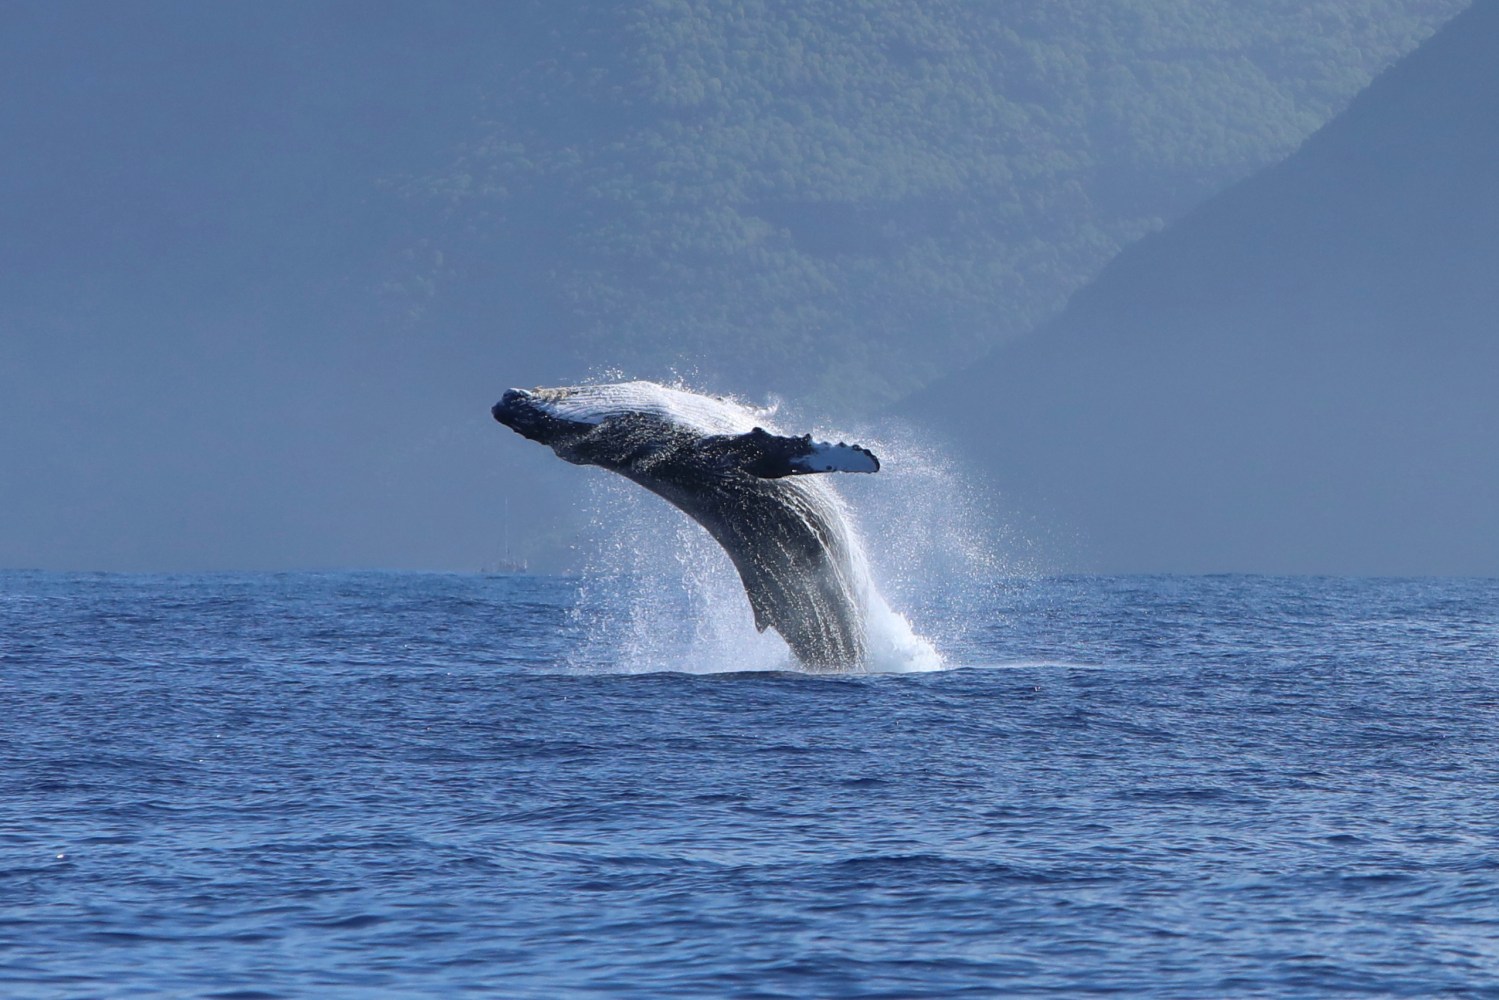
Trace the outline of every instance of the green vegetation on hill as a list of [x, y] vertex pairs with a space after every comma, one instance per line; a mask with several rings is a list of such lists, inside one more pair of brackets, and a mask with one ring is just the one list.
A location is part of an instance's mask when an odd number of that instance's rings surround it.
[[820, 395], [830, 406], [862, 408], [895, 399], [1049, 317], [1118, 250], [1229, 183], [1290, 152], [1377, 73], [1465, 5], [1461, 0], [1374, 0], [1303, 3], [1122, 0], [1106, 4], [1070, 2], [723, 3], [661, 0], [629, 4], [510, 4], [514, 49], [490, 95], [490, 114], [449, 169], [412, 181], [406, 189], [443, 212], [430, 237], [431, 272], [397, 282], [437, 322], [486, 330], [485, 310], [505, 314], [503, 338], [545, 344], [575, 365], [656, 376], [683, 369], [711, 386]]

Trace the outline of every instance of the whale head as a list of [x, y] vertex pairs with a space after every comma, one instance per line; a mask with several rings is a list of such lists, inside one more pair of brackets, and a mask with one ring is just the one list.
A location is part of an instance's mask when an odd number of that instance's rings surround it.
[[495, 420], [531, 440], [550, 446], [554, 446], [591, 430], [595, 422], [570, 419], [559, 415], [555, 411], [561, 390], [511, 388], [504, 392], [501, 399], [491, 409]]
[[638, 435], [632, 432], [634, 411], [616, 399], [600, 398], [600, 388], [591, 386], [568, 387], [507, 390], [490, 411], [496, 420], [528, 439], [550, 447], [560, 458], [575, 464], [596, 465], [615, 471], [639, 447]]

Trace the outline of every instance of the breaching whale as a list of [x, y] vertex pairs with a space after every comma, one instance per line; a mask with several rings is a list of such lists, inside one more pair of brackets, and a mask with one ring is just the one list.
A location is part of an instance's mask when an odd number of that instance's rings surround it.
[[598, 466], [625, 477], [667, 500], [703, 526], [728, 554], [740, 576], [758, 629], [774, 628], [806, 668], [831, 671], [858, 667], [865, 659], [865, 623], [870, 597], [866, 572], [837, 495], [826, 484], [804, 478], [810, 474], [836, 471], [873, 473], [880, 469], [878, 458], [865, 447], [773, 433], [763, 428], [764, 415], [723, 399], [672, 389], [648, 381], [540, 389], [509, 389], [491, 411], [496, 420], [528, 438], [551, 447], [558, 456], [571, 463]]

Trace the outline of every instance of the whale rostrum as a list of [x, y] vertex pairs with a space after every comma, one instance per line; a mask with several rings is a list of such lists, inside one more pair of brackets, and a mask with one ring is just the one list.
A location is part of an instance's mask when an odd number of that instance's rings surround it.
[[492, 409], [494, 418], [527, 438], [549, 446], [563, 460], [616, 472], [669, 501], [705, 528], [729, 555], [741, 578], [758, 630], [775, 629], [806, 668], [828, 672], [859, 667], [865, 659], [865, 623], [869, 598], [867, 574], [837, 494], [826, 484], [807, 477], [826, 472], [877, 472], [881, 463], [869, 449], [856, 445], [813, 440], [812, 435], [786, 436], [764, 429], [765, 415], [728, 401], [643, 381], [528, 390], [510, 388]]

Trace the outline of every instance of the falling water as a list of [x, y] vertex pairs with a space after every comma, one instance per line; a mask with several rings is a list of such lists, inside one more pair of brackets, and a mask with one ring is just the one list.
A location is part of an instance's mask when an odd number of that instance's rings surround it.
[[[589, 527], [577, 614], [588, 638], [577, 662], [581, 669], [631, 672], [674, 671], [704, 672], [794, 670], [800, 666], [774, 630], [757, 633], [749, 604], [731, 560], [704, 529], [660, 499], [615, 475], [589, 469], [589, 488], [582, 493]], [[984, 525], [982, 502], [953, 463], [906, 426], [875, 426], [854, 433], [813, 429], [814, 436], [857, 441], [873, 448], [882, 460], [882, 472], [872, 476], [827, 476], [821, 480], [837, 494], [867, 606], [865, 671], [875, 672], [929, 671], [944, 667], [942, 649], [958, 641], [971, 622], [967, 607], [987, 594], [999, 566], [989, 547], [997, 535]], [[746, 411], [756, 424], [770, 425], [768, 410]]]

